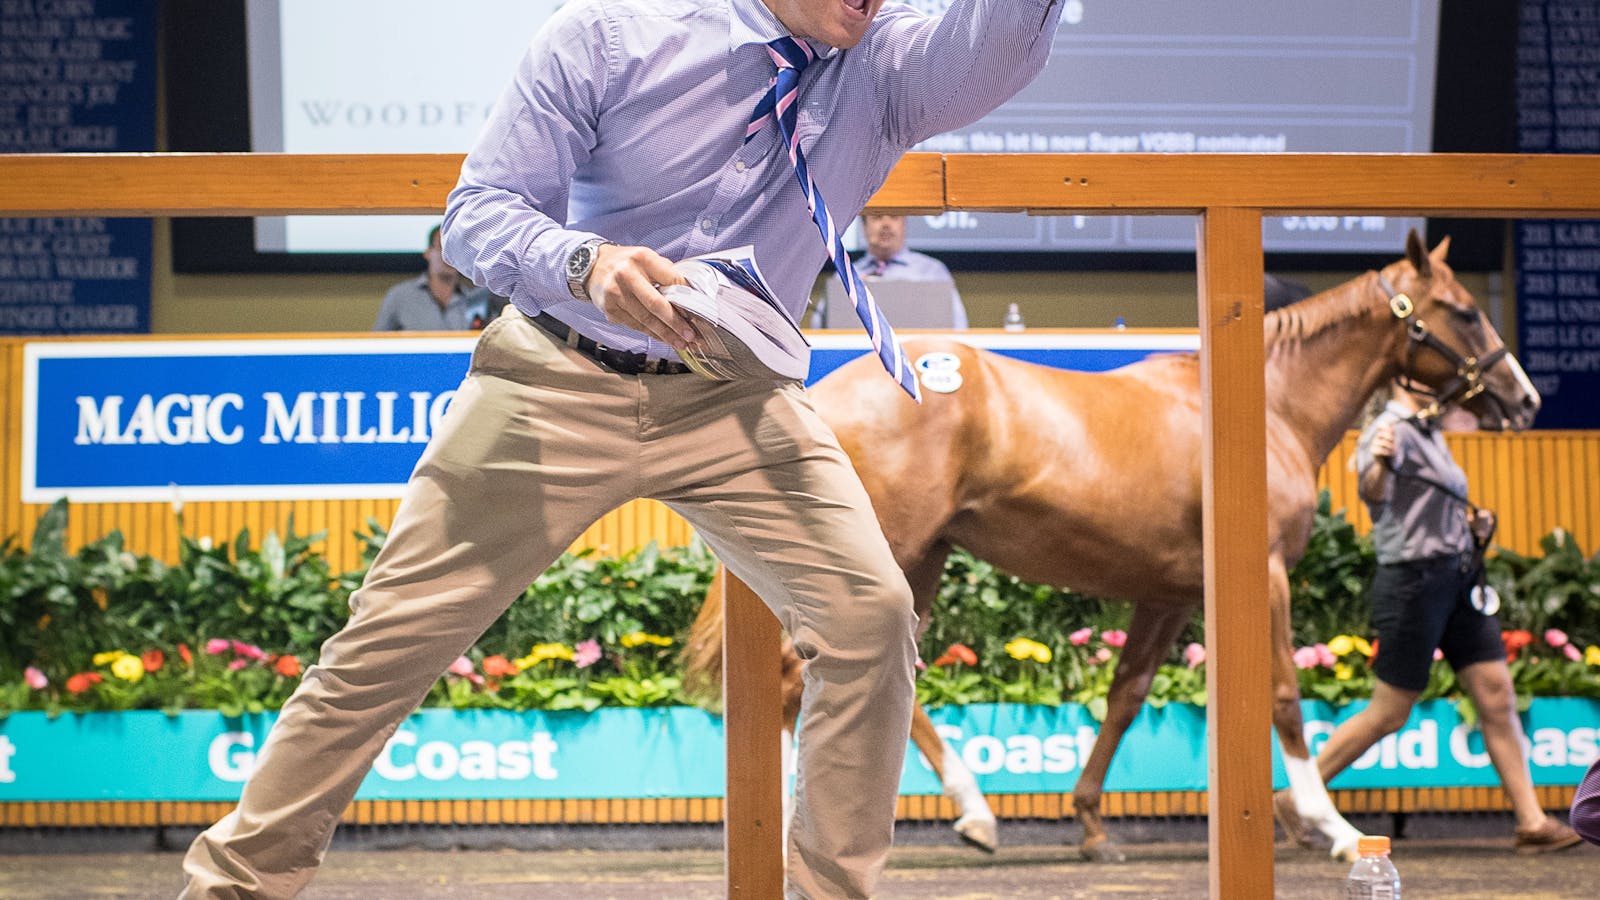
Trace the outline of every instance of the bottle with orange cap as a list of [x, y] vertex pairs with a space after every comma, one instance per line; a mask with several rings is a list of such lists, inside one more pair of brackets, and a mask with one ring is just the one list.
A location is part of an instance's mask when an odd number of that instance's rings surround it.
[[1401, 883], [1399, 874], [1390, 859], [1390, 837], [1380, 835], [1363, 835], [1358, 842], [1358, 860], [1353, 864], [1347, 879], [1344, 897], [1348, 900], [1398, 900], [1401, 896]]

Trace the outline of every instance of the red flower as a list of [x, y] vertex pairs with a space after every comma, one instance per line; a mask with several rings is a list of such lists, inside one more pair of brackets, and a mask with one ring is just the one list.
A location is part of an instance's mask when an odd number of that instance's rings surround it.
[[104, 678], [97, 672], [81, 672], [70, 677], [66, 683], [67, 690], [73, 694], [80, 694], [90, 689], [93, 685], [101, 682]]
[[141, 660], [144, 670], [148, 673], [155, 672], [161, 669], [165, 661], [165, 656], [162, 650], [156, 649], [151, 649], [144, 652], [141, 656]]
[[485, 658], [482, 663], [482, 668], [485, 674], [493, 678], [517, 675], [519, 669], [503, 655], [496, 654]]
[[1508, 662], [1516, 659], [1520, 650], [1533, 642], [1534, 638], [1532, 634], [1525, 630], [1502, 631], [1502, 639], [1506, 649], [1506, 657]]
[[298, 677], [301, 672], [300, 662], [296, 656], [285, 654], [277, 658], [274, 665], [275, 672], [284, 677]]
[[978, 661], [976, 653], [966, 645], [957, 643], [949, 646], [944, 654], [934, 661], [935, 666], [944, 666], [959, 663], [971, 666], [977, 665]]
[[179, 656], [186, 665], [192, 667], [193, 663], [193, 657], [191, 649], [184, 643], [179, 643], [177, 648]]

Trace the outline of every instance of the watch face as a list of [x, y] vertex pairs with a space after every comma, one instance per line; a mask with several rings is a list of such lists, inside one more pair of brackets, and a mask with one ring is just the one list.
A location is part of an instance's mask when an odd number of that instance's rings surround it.
[[593, 248], [587, 245], [582, 245], [576, 249], [569, 258], [567, 267], [569, 276], [576, 278], [581, 277], [589, 268], [593, 254]]

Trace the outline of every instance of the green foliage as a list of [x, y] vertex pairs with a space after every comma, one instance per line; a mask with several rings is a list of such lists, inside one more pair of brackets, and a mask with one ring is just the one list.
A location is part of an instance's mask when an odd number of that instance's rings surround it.
[[[298, 683], [301, 669], [346, 618], [350, 596], [389, 536], [379, 522], [368, 520], [361, 568], [334, 576], [315, 548], [323, 534], [297, 535], [291, 519], [284, 538], [270, 532], [255, 547], [247, 530], [221, 546], [184, 536], [175, 565], [131, 553], [115, 531], [70, 553], [66, 549], [68, 507], [63, 501], [44, 512], [26, 549], [13, 537], [0, 542], [0, 716], [17, 709], [75, 710], [217, 708], [231, 715], [279, 708]], [[685, 703], [676, 653], [715, 573], [715, 558], [698, 540], [684, 549], [649, 546], [615, 558], [589, 551], [564, 555], [521, 594], [469, 652], [435, 683], [425, 703], [460, 708], [591, 710], [601, 705], [652, 706]], [[933, 619], [919, 646], [925, 667], [917, 682], [918, 699], [929, 706], [978, 702], [1079, 703], [1100, 718], [1130, 615], [1129, 606], [1021, 581], [958, 549], [948, 560]], [[1600, 554], [1586, 558], [1565, 531], [1544, 538], [1542, 558], [1500, 551], [1489, 559], [1488, 577], [1503, 597], [1501, 618], [1514, 645], [1510, 667], [1519, 699], [1548, 695], [1600, 697]], [[1289, 574], [1302, 695], [1342, 703], [1371, 694], [1365, 586], [1374, 567], [1370, 541], [1331, 509], [1323, 493], [1305, 555]], [[1205, 703], [1205, 670], [1198, 616], [1151, 681], [1148, 703]], [[1448, 667], [1436, 662], [1423, 697], [1460, 697], [1460, 688]]]
[[1332, 512], [1330, 492], [1323, 490], [1320, 494], [1311, 532], [1305, 552], [1289, 573], [1294, 643], [1298, 646], [1308, 645], [1338, 634], [1365, 634], [1368, 630], [1368, 605], [1364, 596], [1376, 564], [1370, 539], [1357, 533], [1353, 525], [1346, 520], [1343, 510]]
[[1586, 559], [1571, 534], [1558, 528], [1541, 539], [1542, 557], [1534, 558], [1500, 548], [1486, 563], [1487, 580], [1497, 589], [1502, 601], [1500, 617], [1506, 629], [1522, 629], [1539, 635], [1553, 627], [1590, 643], [1600, 640], [1600, 552]]

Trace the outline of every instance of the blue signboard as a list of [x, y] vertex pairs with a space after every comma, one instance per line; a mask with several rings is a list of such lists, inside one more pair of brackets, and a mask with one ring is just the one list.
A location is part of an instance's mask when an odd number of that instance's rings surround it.
[[[602, 708], [592, 713], [429, 709], [410, 715], [391, 737], [356, 795], [361, 799], [519, 799], [719, 797], [724, 793], [726, 755], [721, 719], [695, 707], [645, 709]], [[14, 713], [0, 720], [0, 802], [125, 800], [226, 801], [236, 800], [276, 716], [268, 714], [229, 719], [208, 710], [168, 715], [153, 711], [52, 715], [38, 712]], [[1082, 705], [971, 704], [931, 710], [935, 725], [987, 793], [1070, 793], [1097, 738], [1099, 725]], [[1466, 725], [1448, 700], [1419, 703], [1404, 728], [1378, 742], [1330, 784], [1335, 789], [1493, 786], [1499, 784], [1477, 728]], [[1204, 790], [1207, 785], [1205, 709], [1181, 704], [1143, 707], [1118, 747], [1105, 787], [1114, 791]], [[1596, 757], [1600, 701], [1575, 698], [1539, 698], [1522, 717], [1533, 780], [1538, 785], [1576, 785]], [[1317, 701], [1302, 701], [1307, 739], [1315, 753], [1339, 721], [1361, 710], [1363, 702], [1336, 709]], [[930, 768], [913, 747], [908, 750], [899, 792], [908, 795], [936, 795], [942, 791]], [[108, 760], [160, 759], [161, 765], [108, 765]], [[1287, 784], [1275, 746], [1274, 785]]]
[[[69, 343], [42, 342], [25, 345], [23, 501], [42, 504], [66, 495], [76, 502], [201, 500], [397, 498], [467, 369], [473, 337]], [[1035, 362], [1064, 368], [1101, 370], [1160, 351], [1197, 348], [1196, 335], [1119, 333], [963, 336], [962, 340]], [[812, 382], [868, 349], [866, 336], [821, 335], [814, 342]]]

